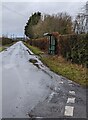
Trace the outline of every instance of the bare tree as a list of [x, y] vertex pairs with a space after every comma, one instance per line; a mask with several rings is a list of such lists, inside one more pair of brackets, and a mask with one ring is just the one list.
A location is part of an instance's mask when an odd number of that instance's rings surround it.
[[76, 19], [74, 23], [74, 29], [75, 33], [79, 34], [84, 33], [88, 33], [88, 2], [86, 2], [86, 5], [84, 7], [84, 12], [77, 13], [79, 14], [76, 16]]

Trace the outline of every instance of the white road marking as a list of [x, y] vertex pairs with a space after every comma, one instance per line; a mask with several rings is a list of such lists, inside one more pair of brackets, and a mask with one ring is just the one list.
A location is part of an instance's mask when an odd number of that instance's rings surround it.
[[75, 91], [70, 91], [68, 92], [72, 95], [75, 95]]
[[44, 117], [35, 117], [40, 119], [41, 118], [42, 119]]
[[54, 94], [58, 94], [54, 92], [52, 92], [49, 97], [48, 104], [50, 102], [53, 97]]
[[72, 83], [72, 81], [70, 80], [68, 80], [68, 83]]
[[70, 83], [68, 84], [71, 86], [74, 84]]
[[49, 101], [50, 103], [50, 101], [55, 93], [56, 92], [52, 92], [49, 97], [48, 103]]
[[63, 84], [65, 82], [61, 81], [60, 80], [59, 84]]
[[74, 107], [70, 106], [65, 106], [65, 111], [64, 115], [67, 116], [73, 116], [73, 113]]
[[68, 98], [67, 103], [75, 103], [75, 98]]

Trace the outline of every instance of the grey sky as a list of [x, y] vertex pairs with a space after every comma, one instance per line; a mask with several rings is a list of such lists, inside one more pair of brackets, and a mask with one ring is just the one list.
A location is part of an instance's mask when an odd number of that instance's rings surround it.
[[[80, 2], [79, 0], [75, 2], [71, 2], [67, 1], [69, 2], [62, 0], [65, 2], [50, 2], [51, 1], [47, 2], [38, 2], [40, 0], [34, 0], [37, 1], [37, 2], [35, 2], [32, 0], [34, 2], [27, 2], [19, 1], [21, 2], [16, 2], [16, 0], [13, 0], [15, 2], [11, 2], [12, 1], [11, 0], [2, 0], [5, 2], [2, 2], [2, 15], [1, 14], [0, 15], [0, 19], [1, 17], [2, 16], [2, 22], [1, 19], [0, 20], [0, 21], [2, 24], [0, 24], [0, 28], [1, 26], [2, 25], [2, 32], [3, 34], [7, 34], [11, 35], [14, 34], [16, 36], [22, 36], [24, 32], [24, 27], [30, 15], [34, 12], [40, 11], [41, 13], [46, 14], [55, 14], [61, 12], [66, 12], [72, 16], [74, 17], [80, 10], [81, 12], [81, 8], [84, 4], [85, 5], [86, 0], [83, 1], [85, 2]], [[1, 3], [0, 5], [0, 10], [1, 8]], [[0, 30], [0, 34], [1, 36], [1, 32]], [[11, 1], [10, 2], [9, 2], [7, 1]], [[0, 11], [1, 13], [1, 9]]]

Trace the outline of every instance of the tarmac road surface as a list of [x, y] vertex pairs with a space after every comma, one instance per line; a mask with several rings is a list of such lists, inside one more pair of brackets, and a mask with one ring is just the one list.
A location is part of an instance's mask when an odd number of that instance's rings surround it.
[[[49, 68], [45, 67], [43, 64], [36, 55], [35, 55], [20, 41], [10, 47], [6, 50], [0, 53], [0, 74], [2, 78], [0, 82], [2, 85], [0, 88], [2, 92], [0, 90], [0, 95], [2, 98], [0, 97], [0, 103], [2, 100], [2, 117], [5, 118], [28, 118], [32, 117], [37, 118], [64, 118], [85, 118], [87, 117], [86, 108], [86, 89], [81, 87], [81, 86], [61, 76], [57, 75], [49, 70]], [[31, 59], [36, 60], [36, 63], [34, 64], [29, 61], [33, 60]], [[0, 108], [0, 112], [1, 114], [1, 110]]]

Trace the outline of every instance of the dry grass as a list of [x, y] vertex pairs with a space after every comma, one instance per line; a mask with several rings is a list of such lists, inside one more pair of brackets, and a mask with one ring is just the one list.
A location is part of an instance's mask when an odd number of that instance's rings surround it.
[[88, 80], [87, 71], [88, 69], [83, 67], [81, 66], [83, 65], [72, 64], [71, 62], [67, 61], [63, 58], [60, 56], [61, 57], [55, 56], [50, 56], [46, 57], [42, 57], [41, 59], [50, 69], [56, 73], [61, 75], [78, 83], [81, 85], [86, 86], [87, 85], [88, 87]]
[[42, 54], [43, 52], [39, 49], [33, 46], [31, 46], [27, 44], [26, 45], [28, 48], [29, 46], [29, 50], [30, 49], [36, 54], [40, 56], [41, 61], [53, 71], [58, 74], [63, 76], [69, 79], [74, 81], [74, 82], [78, 83], [83, 86], [87, 86], [88, 88], [88, 77], [87, 73], [88, 69], [84, 67], [82, 67], [82, 65], [73, 64], [69, 61], [66, 61], [63, 57], [59, 56], [55, 56]]

